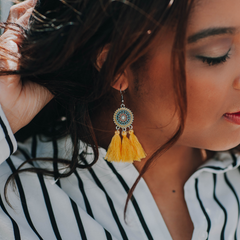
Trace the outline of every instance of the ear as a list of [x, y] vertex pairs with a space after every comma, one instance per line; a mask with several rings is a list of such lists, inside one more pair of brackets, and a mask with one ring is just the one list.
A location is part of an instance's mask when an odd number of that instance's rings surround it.
[[101, 50], [97, 56], [96, 62], [95, 66], [98, 71], [100, 71], [105, 61], [106, 61], [110, 46], [110, 44], [106, 44], [108, 45], [105, 45], [103, 49], [101, 49]]
[[128, 87], [128, 77], [127, 70], [125, 70], [115, 81], [112, 85], [113, 88], [119, 91], [121, 90], [122, 91], [126, 90]]
[[[128, 87], [128, 75], [126, 69], [121, 75], [116, 78], [112, 85], [113, 88], [120, 91], [120, 90], [123, 91], [127, 89]], [[97, 58], [95, 67], [99, 72], [102, 67], [107, 58], [108, 53], [110, 46], [110, 44], [107, 44], [101, 51], [98, 55]]]

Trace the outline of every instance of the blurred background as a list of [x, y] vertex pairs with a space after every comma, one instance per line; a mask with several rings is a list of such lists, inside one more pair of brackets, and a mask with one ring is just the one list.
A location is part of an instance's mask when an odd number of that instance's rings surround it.
[[10, 0], [0, 0], [0, 17], [1, 21], [6, 21], [9, 11], [9, 10], [12, 5], [12, 1]]

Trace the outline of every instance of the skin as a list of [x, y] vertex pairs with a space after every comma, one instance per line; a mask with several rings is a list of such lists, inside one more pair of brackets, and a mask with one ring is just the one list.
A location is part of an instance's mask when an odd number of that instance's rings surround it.
[[[14, 133], [16, 132], [30, 122], [37, 113], [51, 100], [53, 96], [48, 90], [37, 84], [32, 82], [26, 82], [23, 86], [19, 75], [9, 75], [5, 76], [0, 76], [0, 103], [3, 110], [8, 120], [12, 130]], [[28, 20], [32, 13], [34, 7], [36, 3], [36, 0], [27, 0], [11, 7], [9, 15], [7, 22], [13, 22], [20, 25], [24, 28], [28, 28]], [[19, 45], [21, 45], [22, 38], [20, 34], [16, 31], [6, 29], [4, 33], [0, 38], [0, 51], [2, 47], [3, 48], [15, 53], [19, 57]], [[18, 59], [12, 57], [6, 56], [6, 59], [1, 57], [0, 62], [0, 68], [8, 70], [18, 70]]]
[[[220, 151], [234, 147], [240, 143], [240, 126], [230, 122], [222, 115], [226, 113], [240, 111], [240, 37], [239, 30], [235, 32], [207, 37], [193, 43], [188, 43], [186, 47], [186, 60], [188, 111], [185, 129], [182, 135], [174, 146], [161, 156], [157, 158], [145, 175], [143, 176], [174, 240], [185, 240], [190, 239], [193, 231], [193, 225], [184, 198], [183, 186], [192, 173], [205, 161], [209, 158], [207, 150]], [[147, 64], [146, 69], [137, 76], [139, 84], [136, 89], [136, 78], [129, 67], [112, 87], [117, 97], [106, 103], [92, 118], [99, 145], [107, 149], [115, 129], [112, 119], [113, 112], [120, 106], [120, 97], [119, 90], [126, 90], [124, 97], [126, 106], [134, 112], [134, 131], [149, 157], [134, 164], [139, 171], [154, 151], [167, 141], [174, 133], [178, 124], [178, 118], [175, 112], [174, 96], [170, 60], [173, 38], [173, 34], [166, 29], [156, 40], [149, 54], [151, 57]], [[48, 91], [29, 82], [23, 86], [18, 76], [0, 76], [0, 103], [14, 132], [26, 125], [52, 97]], [[216, 27], [229, 27], [240, 28], [240, 0], [200, 0], [190, 16], [187, 37], [205, 29]], [[18, 36], [9, 30], [1, 36], [1, 45], [16, 52], [18, 51], [17, 47], [20, 41]], [[229, 57], [226, 62], [209, 66], [207, 62], [202, 61], [201, 56], [216, 58], [226, 55], [230, 48]], [[24, 25], [31, 13], [24, 10], [15, 20]], [[12, 62], [1, 60], [1, 66], [16, 69], [17, 65]], [[30, 7], [35, 4], [29, 0]]]
[[[193, 226], [184, 198], [183, 186], [192, 173], [205, 161], [209, 158], [207, 150], [216, 151], [227, 150], [238, 145], [240, 141], [240, 126], [225, 119], [224, 114], [240, 111], [240, 36], [239, 32], [240, 26], [240, 0], [227, 1], [223, 0], [203, 0], [198, 2], [190, 16], [187, 32], [187, 37], [210, 28], [228, 27], [235, 28], [234, 32], [205, 37], [186, 45], [186, 63], [188, 110], [185, 129], [182, 135], [174, 146], [161, 156], [157, 158], [145, 175], [143, 176], [163, 217], [173, 239], [178, 240], [192, 239]], [[173, 34], [166, 29], [154, 44], [150, 53], [151, 57], [146, 66], [146, 70], [137, 75], [139, 84], [136, 89], [136, 78], [128, 67], [113, 88], [119, 91], [120, 87], [127, 90], [124, 95], [126, 106], [134, 112], [134, 120], [133, 127], [138, 138], [147, 153], [148, 157], [140, 162], [134, 163], [135, 167], [140, 171], [150, 155], [170, 138], [172, 137], [178, 124], [178, 117], [175, 113], [174, 94], [172, 84], [172, 79], [170, 59], [173, 40]], [[109, 103], [98, 112], [94, 118], [99, 120], [93, 123], [96, 128], [105, 130], [104, 139], [101, 131], [96, 131], [100, 146], [107, 147], [110, 142], [115, 126], [111, 121], [113, 112], [119, 107], [120, 99], [120, 93], [118, 98], [112, 100], [113, 104], [109, 108]], [[229, 56], [224, 62], [213, 65], [203, 62], [202, 57], [220, 58], [229, 52]]]

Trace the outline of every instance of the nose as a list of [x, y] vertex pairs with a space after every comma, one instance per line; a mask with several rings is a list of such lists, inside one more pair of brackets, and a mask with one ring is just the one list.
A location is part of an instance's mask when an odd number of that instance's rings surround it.
[[233, 88], [237, 90], [240, 90], [240, 76], [236, 78], [233, 82]]

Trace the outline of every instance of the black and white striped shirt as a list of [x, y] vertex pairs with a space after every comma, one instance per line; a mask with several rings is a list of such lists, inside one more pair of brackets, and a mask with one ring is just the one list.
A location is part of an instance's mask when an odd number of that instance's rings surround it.
[[[55, 181], [58, 178], [45, 177], [40, 174], [25, 172], [15, 178], [16, 188], [8, 187], [8, 198], [12, 208], [6, 203], [4, 196], [4, 186], [8, 177], [24, 160], [34, 157], [49, 157], [70, 158], [72, 147], [70, 138], [61, 139], [56, 142], [46, 142], [35, 136], [19, 146], [18, 151], [13, 155], [8, 157], [16, 148], [16, 142], [5, 117], [0, 108], [0, 162], [0, 172], [0, 240], [10, 240], [14, 239], [31, 240], [39, 239], [48, 240], [60, 239], [65, 240], [128, 240], [168, 240], [172, 239], [155, 202], [145, 182], [141, 179], [128, 206], [126, 221], [124, 219], [123, 213], [128, 191], [139, 174], [132, 164], [124, 163], [110, 163], [104, 160], [105, 150], [101, 148], [98, 162], [91, 169], [77, 170], [69, 177]], [[240, 201], [240, 157], [223, 152], [218, 154], [199, 168], [187, 181], [184, 188], [186, 201], [194, 226], [192, 240], [231, 240], [240, 239], [239, 213]], [[36, 167], [64, 170], [63, 166], [39, 161]], [[89, 147], [86, 160], [92, 162], [93, 153]], [[32, 167], [30, 164], [24, 167]]]

